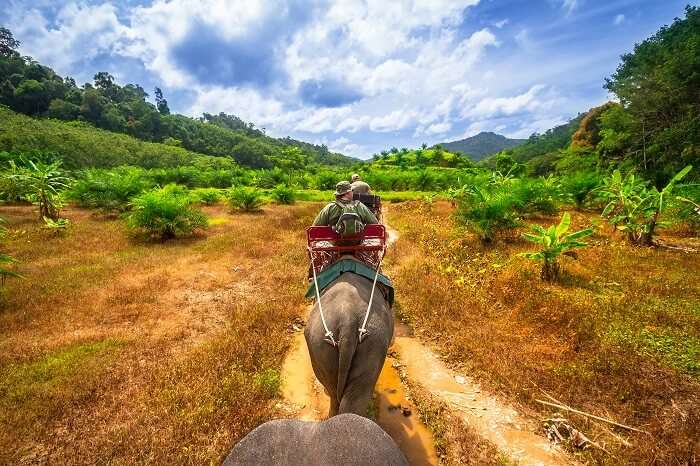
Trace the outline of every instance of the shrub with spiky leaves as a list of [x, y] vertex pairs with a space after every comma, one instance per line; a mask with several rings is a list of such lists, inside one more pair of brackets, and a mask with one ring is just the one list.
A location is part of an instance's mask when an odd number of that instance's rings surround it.
[[214, 188], [201, 188], [193, 191], [192, 194], [200, 203], [207, 205], [213, 205], [217, 203], [222, 199], [222, 195], [221, 190]]
[[144, 232], [152, 237], [158, 237], [163, 240], [171, 239], [177, 236], [184, 236], [192, 234], [196, 229], [205, 229], [208, 225], [207, 217], [198, 209], [193, 206], [194, 201], [185, 188], [172, 184], [159, 189], [148, 191], [137, 196], [131, 201], [132, 211], [128, 216], [128, 225], [135, 230]]
[[272, 190], [270, 194], [272, 198], [276, 203], [289, 205], [295, 203], [296, 199], [296, 195], [295, 191], [291, 187], [284, 185], [278, 185]]
[[60, 218], [57, 220], [53, 220], [47, 217], [44, 217], [44, 223], [45, 221], [44, 229], [48, 230], [52, 232], [56, 235], [60, 234], [67, 230], [70, 225], [70, 220], [64, 218]]
[[546, 229], [543, 228], [538, 225], [532, 225], [531, 227], [535, 233], [523, 233], [524, 238], [541, 246], [541, 250], [534, 252], [527, 252], [518, 254], [531, 260], [542, 261], [541, 278], [546, 281], [553, 281], [558, 279], [560, 274], [560, 266], [558, 260], [562, 254], [576, 257], [572, 250], [576, 248], [584, 247], [588, 244], [579, 240], [592, 234], [593, 230], [589, 228], [571, 233], [567, 234], [571, 221], [569, 213], [564, 213], [560, 222], [558, 225], [553, 225]]
[[600, 178], [596, 173], [590, 172], [577, 172], [563, 178], [562, 183], [562, 187], [565, 194], [568, 198], [574, 204], [577, 209], [583, 208], [593, 192], [600, 184]]
[[263, 195], [262, 191], [256, 188], [248, 187], [237, 187], [231, 189], [228, 194], [228, 199], [230, 207], [235, 210], [239, 210], [247, 212], [258, 211], [263, 204]]
[[153, 187], [152, 183], [146, 179], [146, 170], [134, 167], [121, 167], [112, 170], [94, 169], [85, 170], [74, 184], [68, 193], [68, 197], [84, 207], [98, 208], [107, 211], [122, 212], [128, 210], [130, 199]]
[[490, 243], [500, 233], [511, 230], [519, 225], [519, 221], [515, 207], [516, 199], [506, 186], [490, 190], [484, 187], [473, 186], [466, 189], [464, 194], [458, 200], [457, 218], [470, 231], [476, 234], [483, 243]]

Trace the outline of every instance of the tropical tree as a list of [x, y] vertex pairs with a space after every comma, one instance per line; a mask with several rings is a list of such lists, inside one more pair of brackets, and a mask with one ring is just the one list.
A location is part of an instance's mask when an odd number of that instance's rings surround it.
[[280, 184], [272, 190], [271, 195], [274, 201], [280, 204], [294, 204], [296, 197], [295, 190], [285, 185]]
[[541, 250], [534, 252], [527, 252], [518, 254], [531, 260], [542, 261], [541, 278], [546, 281], [552, 281], [557, 280], [560, 274], [560, 266], [558, 259], [562, 254], [576, 258], [575, 254], [572, 249], [584, 247], [588, 244], [579, 240], [592, 234], [593, 230], [589, 228], [567, 234], [571, 221], [569, 213], [564, 213], [560, 222], [558, 225], [553, 225], [546, 229], [543, 228], [538, 225], [531, 225], [534, 233], [523, 233], [524, 238], [541, 246]]

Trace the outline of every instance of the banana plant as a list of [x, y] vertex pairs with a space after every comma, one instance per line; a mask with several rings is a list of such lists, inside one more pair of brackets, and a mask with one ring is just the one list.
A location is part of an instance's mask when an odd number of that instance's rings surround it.
[[60, 170], [61, 162], [59, 161], [49, 164], [28, 160], [26, 168], [22, 169], [19, 173], [10, 176], [24, 188], [26, 193], [26, 197], [39, 206], [39, 212], [40, 218], [48, 217], [54, 220], [58, 220], [62, 202], [60, 196], [60, 192], [68, 188], [71, 180], [63, 174], [62, 170]]
[[536, 225], [531, 226], [535, 233], [524, 233], [523, 237], [532, 242], [541, 246], [540, 251], [520, 253], [519, 255], [526, 258], [542, 262], [541, 278], [546, 281], [554, 281], [558, 279], [560, 272], [560, 266], [558, 260], [562, 254], [575, 258], [577, 257], [573, 249], [584, 247], [588, 244], [579, 240], [592, 234], [594, 229], [588, 228], [567, 234], [571, 221], [569, 213], [564, 213], [560, 222], [558, 225], [553, 225], [546, 229]]
[[623, 179], [618, 169], [605, 180], [602, 187], [598, 189], [598, 196], [608, 201], [601, 215], [607, 218], [614, 228], [625, 233], [632, 244], [650, 246], [654, 244], [653, 239], [657, 228], [664, 225], [659, 219], [660, 215], [667, 206], [667, 201], [677, 183], [687, 175], [692, 169], [692, 165], [689, 165], [675, 175], [660, 192], [656, 187], [648, 188], [646, 182], [637, 178], [632, 173]]

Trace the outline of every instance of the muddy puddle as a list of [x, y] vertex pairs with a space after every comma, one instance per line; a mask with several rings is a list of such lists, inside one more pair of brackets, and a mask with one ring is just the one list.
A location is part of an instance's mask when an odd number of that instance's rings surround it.
[[398, 363], [393, 357], [387, 357], [375, 389], [376, 421], [394, 440], [407, 458], [412, 466], [437, 465], [438, 459], [434, 447], [433, 435], [420, 420], [417, 414], [415, 406], [407, 398], [405, 390], [397, 371], [394, 367]]

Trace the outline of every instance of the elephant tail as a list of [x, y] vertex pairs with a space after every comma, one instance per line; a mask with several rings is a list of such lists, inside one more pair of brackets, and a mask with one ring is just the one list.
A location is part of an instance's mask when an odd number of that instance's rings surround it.
[[351, 331], [347, 334], [339, 335], [339, 339], [338, 358], [339, 356], [338, 369], [337, 398], [339, 402], [342, 400], [349, 375], [351, 369], [354, 356], [358, 343], [358, 335], [356, 331]]

